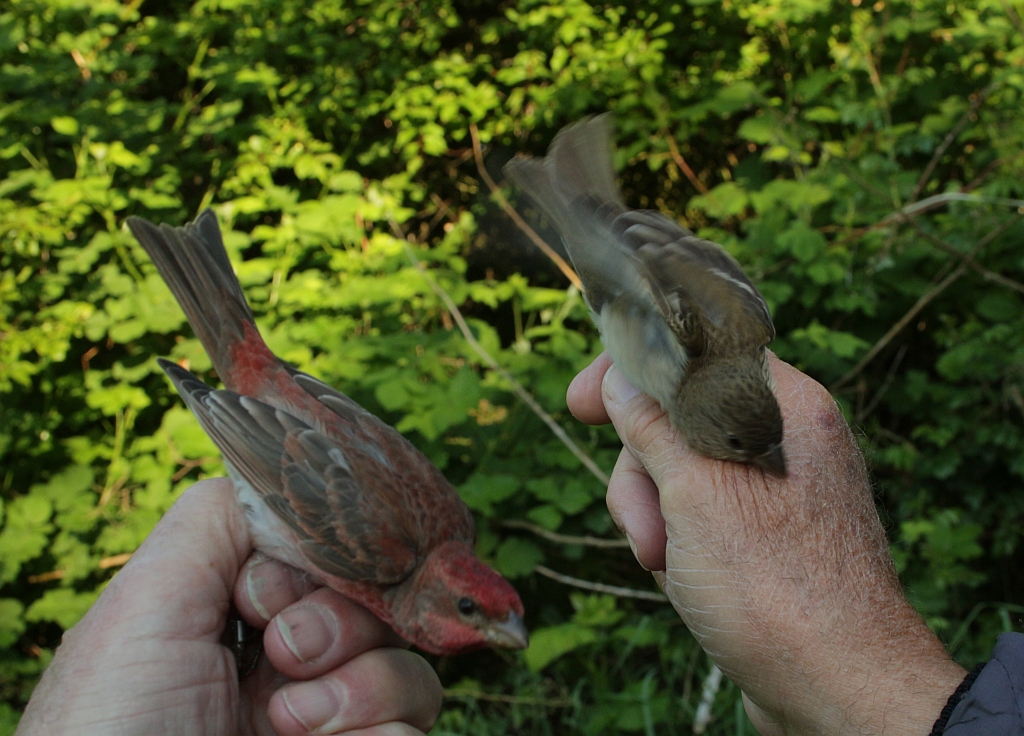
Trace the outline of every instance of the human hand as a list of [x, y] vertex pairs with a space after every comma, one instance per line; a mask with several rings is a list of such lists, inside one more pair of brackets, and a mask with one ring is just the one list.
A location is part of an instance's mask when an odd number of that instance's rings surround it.
[[786, 478], [773, 477], [752, 466], [710, 459], [691, 452], [656, 402], [632, 387], [604, 354], [576, 377], [568, 392], [569, 409], [588, 424], [613, 423], [624, 445], [608, 488], [608, 509], [629, 540], [639, 562], [653, 573], [687, 626], [719, 667], [742, 689], [748, 717], [763, 736], [794, 734], [926, 734], [964, 675], [903, 596], [875, 507], [862, 456], [843, 417], [827, 391], [812, 379], [771, 355], [771, 366], [785, 423]]
[[[220, 479], [198, 482], [177, 501], [80, 622], [68, 632], [32, 696], [17, 732], [18, 736], [50, 734], [155, 734], [297, 736], [308, 732], [365, 736], [411, 736], [428, 731], [438, 713], [442, 696], [439, 679], [424, 659], [410, 652], [388, 626], [360, 606], [325, 588], [314, 589], [298, 571], [252, 552], [253, 546], [229, 481]], [[233, 655], [219, 641], [232, 599], [246, 622], [263, 629], [265, 654], [254, 673], [238, 682]]]

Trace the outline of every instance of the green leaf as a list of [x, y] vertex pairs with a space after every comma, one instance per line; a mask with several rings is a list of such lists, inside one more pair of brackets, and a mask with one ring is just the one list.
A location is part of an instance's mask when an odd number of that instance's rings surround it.
[[721, 219], [731, 216], [739, 215], [747, 206], [750, 200], [746, 192], [737, 184], [733, 182], [727, 182], [717, 186], [706, 194], [692, 198], [689, 203], [689, 207], [696, 210], [701, 210], [713, 217]]
[[460, 495], [469, 508], [480, 512], [487, 516], [491, 516], [494, 512], [493, 505], [512, 497], [517, 493], [521, 485], [521, 480], [513, 475], [501, 474], [487, 474], [477, 472], [458, 488]]
[[24, 616], [25, 621], [30, 622], [51, 621], [59, 625], [66, 630], [74, 626], [85, 614], [99, 596], [99, 590], [81, 593], [68, 588], [58, 588], [46, 591], [43, 596], [30, 605]]
[[0, 598], [0, 648], [7, 648], [16, 642], [25, 630], [25, 623], [22, 617], [24, 606], [19, 600], [8, 598]]
[[802, 221], [794, 221], [787, 230], [778, 237], [777, 241], [780, 246], [790, 252], [800, 261], [810, 261], [822, 254], [827, 246], [827, 242], [822, 234], [816, 230], [811, 228]]
[[570, 599], [576, 612], [572, 620], [579, 624], [592, 627], [608, 627], [620, 622], [625, 615], [623, 611], [618, 610], [616, 597], [610, 595], [588, 594], [575, 592], [570, 595]]
[[530, 635], [530, 644], [524, 655], [527, 666], [532, 672], [538, 672], [554, 661], [577, 648], [596, 642], [599, 635], [590, 627], [575, 623], [566, 623], [532, 631]]
[[70, 136], [77, 134], [79, 129], [78, 121], [74, 117], [64, 116], [51, 118], [51, 125], [57, 133]]
[[495, 565], [499, 572], [510, 578], [524, 577], [533, 573], [535, 566], [543, 562], [544, 556], [540, 548], [532, 542], [518, 537], [510, 537], [500, 545], [495, 555]]

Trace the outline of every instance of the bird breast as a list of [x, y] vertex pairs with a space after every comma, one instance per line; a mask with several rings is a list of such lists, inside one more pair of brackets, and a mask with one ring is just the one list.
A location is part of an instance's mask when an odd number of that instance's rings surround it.
[[688, 361], [686, 352], [654, 305], [648, 306], [623, 296], [605, 303], [599, 316], [602, 339], [615, 364], [635, 387], [656, 399], [667, 412], [674, 404]]

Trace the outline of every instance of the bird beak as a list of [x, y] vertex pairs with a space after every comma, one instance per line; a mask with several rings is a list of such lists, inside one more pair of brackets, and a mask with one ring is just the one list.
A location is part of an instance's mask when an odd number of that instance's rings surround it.
[[527, 630], [522, 620], [514, 611], [510, 611], [508, 618], [504, 621], [491, 624], [486, 630], [486, 640], [489, 645], [496, 648], [517, 649], [526, 649], [529, 643], [529, 638]]
[[764, 470], [779, 477], [785, 477], [787, 474], [786, 461], [781, 442], [780, 444], [774, 446], [766, 453], [754, 459], [753, 462]]

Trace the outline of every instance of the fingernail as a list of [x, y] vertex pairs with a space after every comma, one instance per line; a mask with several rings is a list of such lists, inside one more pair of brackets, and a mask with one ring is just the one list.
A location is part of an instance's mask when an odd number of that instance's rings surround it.
[[287, 610], [277, 616], [276, 623], [283, 640], [288, 648], [300, 662], [306, 663], [316, 659], [328, 651], [338, 636], [338, 623], [332, 612], [320, 606], [305, 606]]
[[611, 401], [620, 405], [626, 403], [640, 393], [638, 389], [630, 383], [622, 373], [614, 365], [605, 375], [602, 386], [604, 395]]
[[260, 595], [266, 586], [266, 580], [264, 576], [257, 574], [260, 566], [264, 564], [265, 560], [261, 560], [251, 564], [247, 569], [245, 583], [248, 596], [253, 606], [262, 618], [268, 623], [273, 617], [260, 600]]
[[281, 692], [285, 705], [294, 718], [300, 722], [306, 730], [314, 732], [333, 732], [342, 726], [340, 714], [347, 699], [347, 691], [343, 684], [330, 681], [309, 681], [286, 687]]

